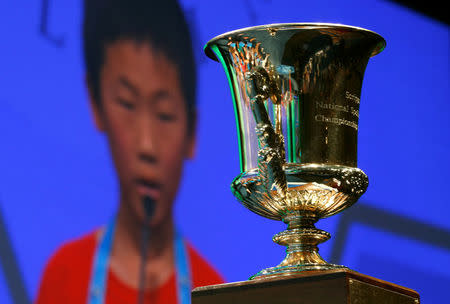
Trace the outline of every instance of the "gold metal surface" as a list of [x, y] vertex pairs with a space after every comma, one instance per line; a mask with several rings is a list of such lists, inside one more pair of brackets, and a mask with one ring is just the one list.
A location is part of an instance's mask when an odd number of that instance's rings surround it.
[[380, 52], [385, 46], [385, 40], [376, 33], [356, 27], [331, 24], [274, 24], [238, 30], [221, 35], [207, 43], [205, 51], [208, 56], [222, 63], [229, 80], [235, 104], [242, 173], [234, 179], [231, 186], [233, 193], [242, 204], [252, 211], [267, 218], [284, 221], [289, 228], [273, 237], [274, 242], [287, 247], [287, 257], [277, 266], [263, 270], [252, 278], [260, 279], [294, 275], [304, 271], [338, 269], [345, 266], [329, 264], [318, 255], [318, 245], [331, 237], [328, 233], [318, 229], [314, 225], [319, 219], [333, 215], [354, 204], [367, 189], [368, 179], [364, 172], [357, 168], [357, 136], [361, 87], [365, 68], [370, 57]]

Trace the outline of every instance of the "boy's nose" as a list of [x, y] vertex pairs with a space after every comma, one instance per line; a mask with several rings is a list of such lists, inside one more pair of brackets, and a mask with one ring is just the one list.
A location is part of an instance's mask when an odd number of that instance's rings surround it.
[[138, 134], [137, 138], [138, 156], [140, 160], [147, 162], [152, 163], [157, 161], [156, 152], [156, 135], [157, 137], [156, 131], [152, 123], [151, 119], [147, 118], [139, 119], [139, 123], [137, 124], [137, 128], [136, 133]]

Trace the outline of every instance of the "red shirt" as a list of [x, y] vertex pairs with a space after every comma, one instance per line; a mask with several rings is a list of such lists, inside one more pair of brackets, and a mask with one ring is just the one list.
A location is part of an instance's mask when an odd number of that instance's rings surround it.
[[[86, 304], [94, 256], [97, 246], [97, 240], [94, 232], [84, 237], [64, 245], [54, 254], [48, 263], [44, 272], [35, 304]], [[198, 253], [192, 246], [188, 244], [187, 249], [189, 258], [192, 284], [193, 288], [206, 285], [219, 284], [224, 282], [222, 278], [205, 259], [201, 257]], [[126, 285], [119, 280], [110, 269], [107, 278], [106, 295], [105, 304], [120, 304], [137, 303], [138, 291]], [[177, 292], [175, 271], [162, 286], [154, 290], [145, 293], [145, 303], [154, 304], [165, 303], [177, 303]]]

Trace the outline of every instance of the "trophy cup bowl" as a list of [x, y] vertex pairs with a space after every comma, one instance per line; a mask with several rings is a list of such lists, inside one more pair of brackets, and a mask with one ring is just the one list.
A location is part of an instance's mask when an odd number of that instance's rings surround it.
[[345, 268], [344, 266], [327, 263], [318, 253], [318, 244], [330, 239], [330, 234], [313, 226], [319, 219], [331, 216], [353, 205], [367, 189], [368, 179], [365, 173], [357, 167], [357, 136], [360, 98], [363, 76], [369, 58], [381, 52], [385, 46], [385, 40], [378, 34], [361, 28], [337, 24], [313, 23], [295, 23], [291, 24], [274, 24], [246, 28], [219, 35], [208, 42], [204, 48], [207, 56], [221, 63], [227, 75], [233, 98], [237, 125], [241, 174], [234, 179], [231, 185], [232, 192], [243, 205], [255, 213], [270, 219], [281, 220], [288, 225], [287, 229], [273, 236], [274, 242], [287, 247], [285, 259], [277, 266], [264, 269], [250, 279], [262, 279], [295, 275], [305, 271], [318, 271]]

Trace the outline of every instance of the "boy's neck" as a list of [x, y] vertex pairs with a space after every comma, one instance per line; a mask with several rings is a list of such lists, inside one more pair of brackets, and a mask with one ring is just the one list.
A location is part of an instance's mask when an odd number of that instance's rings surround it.
[[[116, 225], [110, 260], [111, 269], [119, 280], [130, 287], [137, 289], [139, 285], [139, 271], [141, 260], [142, 237], [143, 229], [142, 223], [126, 208], [125, 204], [121, 203], [119, 209], [116, 221]], [[174, 234], [173, 219], [172, 218], [155, 227], [149, 227], [150, 234], [146, 264], [146, 288], [154, 289], [160, 286], [169, 278], [173, 271], [174, 267], [174, 255], [173, 244]]]

